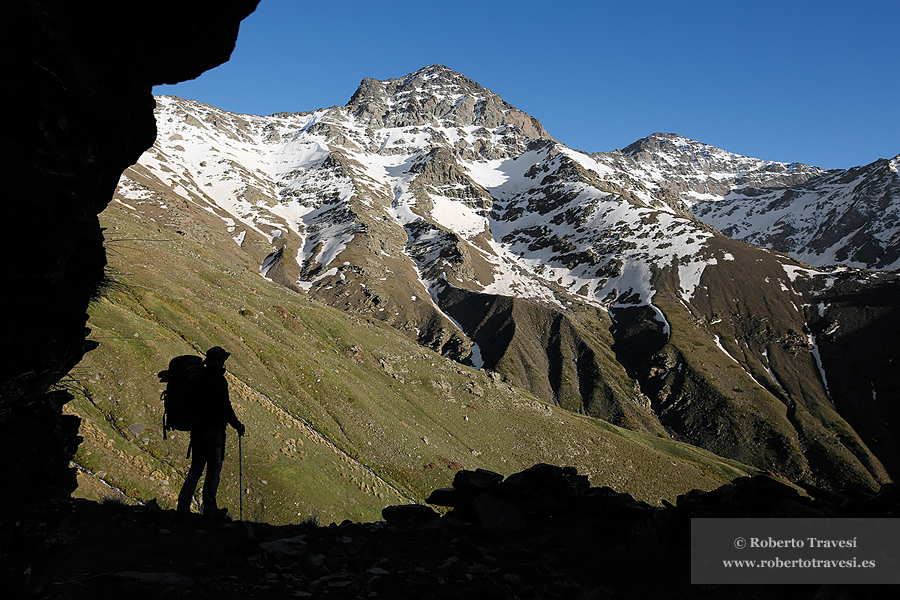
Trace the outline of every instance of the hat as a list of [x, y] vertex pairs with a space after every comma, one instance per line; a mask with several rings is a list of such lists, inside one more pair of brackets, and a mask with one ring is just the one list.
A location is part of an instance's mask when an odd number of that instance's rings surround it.
[[223, 365], [230, 355], [230, 353], [226, 351], [221, 347], [216, 346], [209, 349], [206, 353], [206, 357], [204, 361], [207, 365]]

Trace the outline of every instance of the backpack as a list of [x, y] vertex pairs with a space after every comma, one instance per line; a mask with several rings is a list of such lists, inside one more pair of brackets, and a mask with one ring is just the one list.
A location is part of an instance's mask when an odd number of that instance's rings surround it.
[[184, 355], [173, 358], [170, 362], [168, 370], [161, 371], [158, 375], [161, 381], [167, 384], [160, 397], [164, 404], [163, 427], [164, 440], [168, 430], [190, 431], [199, 427], [207, 421], [203, 369], [203, 358], [193, 355]]

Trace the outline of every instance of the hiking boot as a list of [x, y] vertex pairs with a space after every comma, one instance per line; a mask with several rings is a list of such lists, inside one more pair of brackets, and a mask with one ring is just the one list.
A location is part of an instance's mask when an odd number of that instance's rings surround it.
[[207, 511], [204, 511], [204, 516], [214, 519], [223, 519], [226, 517], [228, 510], [227, 508], [218, 508]]

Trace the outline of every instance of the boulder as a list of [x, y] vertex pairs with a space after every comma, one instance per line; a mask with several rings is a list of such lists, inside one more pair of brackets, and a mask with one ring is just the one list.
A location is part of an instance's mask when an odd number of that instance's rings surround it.
[[489, 470], [479, 468], [474, 471], [464, 470], [458, 471], [455, 476], [453, 482], [453, 488], [461, 490], [490, 490], [495, 488], [503, 479], [503, 475]]
[[525, 517], [519, 509], [504, 501], [486, 493], [482, 493], [475, 497], [472, 503], [472, 509], [477, 519], [479, 526], [487, 532], [512, 533], [524, 529], [527, 525]]

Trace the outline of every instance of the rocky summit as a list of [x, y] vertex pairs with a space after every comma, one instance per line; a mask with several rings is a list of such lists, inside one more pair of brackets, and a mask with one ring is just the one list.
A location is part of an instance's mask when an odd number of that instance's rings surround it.
[[[365, 79], [345, 106], [264, 116], [239, 115], [175, 97], [156, 97], [157, 141], [121, 178], [113, 206], [124, 218], [139, 219], [169, 238], [198, 243], [265, 282], [363, 319], [387, 324], [423, 347], [489, 374], [550, 404], [645, 434], [689, 443], [753, 467], [778, 472], [793, 481], [837, 489], [877, 489], [897, 472], [895, 385], [889, 375], [896, 360], [897, 298], [895, 215], [899, 205], [896, 159], [842, 172], [744, 157], [672, 134], [654, 134], [618, 151], [590, 155], [569, 148], [546, 132], [540, 122], [448, 67], [433, 65], [395, 80]], [[845, 349], [852, 347], [859, 367], [846, 368]]]

